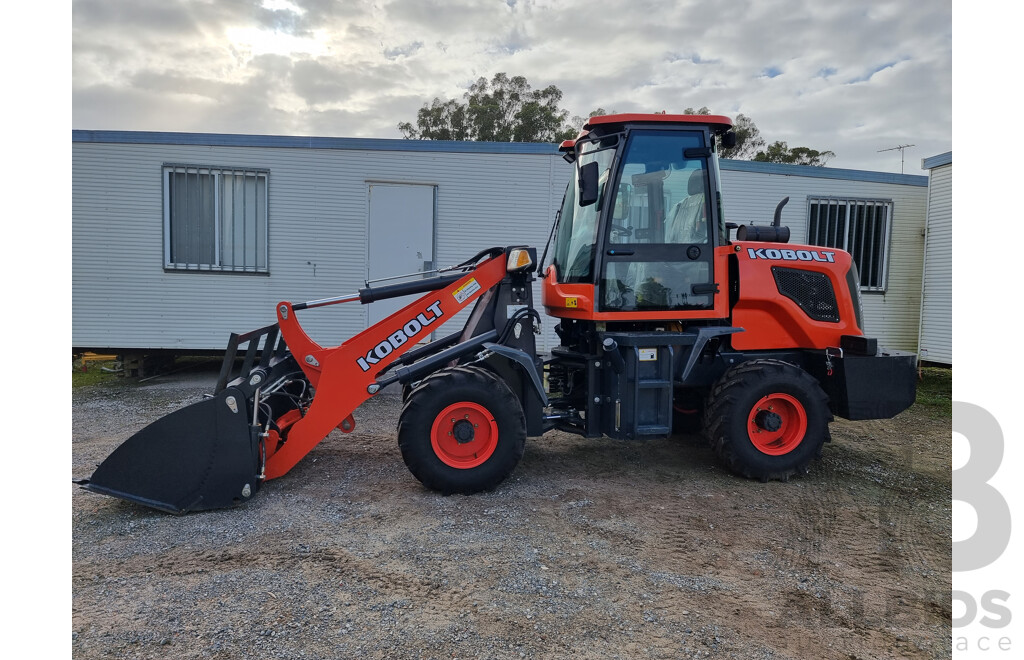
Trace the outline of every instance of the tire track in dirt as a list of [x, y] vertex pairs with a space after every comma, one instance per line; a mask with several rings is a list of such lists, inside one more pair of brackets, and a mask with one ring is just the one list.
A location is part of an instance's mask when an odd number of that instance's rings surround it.
[[751, 517], [743, 507], [736, 507], [724, 497], [689, 493], [676, 498], [679, 506], [660, 509], [649, 519], [647, 543], [644, 549], [646, 563], [655, 568], [650, 577], [662, 587], [657, 616], [685, 621], [708, 618], [721, 628], [733, 630], [734, 636], [730, 643], [743, 653], [753, 655], [756, 649], [772, 648], [783, 624], [774, 624], [773, 602], [748, 595], [751, 591], [762, 593], [758, 587], [762, 580], [756, 563], [744, 557], [734, 546], [731, 534], [745, 526]]
[[[706, 580], [717, 584], [709, 591], [694, 590], [683, 599], [666, 599], [667, 607], [677, 607], [673, 600], [696, 607], [715, 609], [724, 624], [738, 631], [751, 645], [775, 639], [774, 650], [803, 657], [811, 651], [818, 657], [872, 656], [879, 642], [900, 649], [900, 634], [889, 623], [897, 622], [927, 636], [929, 626], [940, 622], [936, 615], [937, 604], [926, 595], [923, 599], [892, 585], [893, 577], [918, 560], [916, 553], [893, 552], [890, 534], [875, 520], [865, 519], [861, 502], [837, 485], [832, 472], [818, 461], [809, 476], [786, 483], [757, 484], [743, 481], [732, 485], [732, 495], [683, 497], [680, 507], [664, 511], [647, 521], [649, 529], [659, 529], [649, 537], [650, 562], [679, 578], [702, 566]], [[890, 592], [887, 602], [865, 602], [864, 593], [876, 594]], [[890, 657], [927, 657], [917, 648], [908, 648]], [[751, 544], [750, 530], [756, 530], [759, 537]]]
[[[446, 498], [427, 492], [406, 472], [393, 431], [398, 412], [379, 396], [357, 412], [357, 432], [332, 434], [284, 479], [267, 484], [255, 501], [233, 511], [178, 517], [151, 514], [122, 502], [76, 491], [73, 502], [73, 632], [75, 657], [171, 658], [305, 657], [503, 657], [668, 658], [697, 657], [865, 659], [949, 657], [948, 540], [940, 535], [951, 518], [941, 507], [949, 500], [948, 455], [912, 432], [934, 433], [924, 419], [913, 415], [886, 425], [833, 424], [833, 441], [807, 476], [764, 485], [736, 478], [720, 467], [707, 448], [684, 438], [629, 443], [552, 433], [528, 442], [526, 456], [509, 480], [492, 493]], [[75, 422], [100, 412], [103, 423], [90, 420], [73, 444], [76, 461], [102, 445], [90, 433], [101, 426], [107, 442], [126, 433], [137, 407], [112, 418], [103, 406], [90, 405]], [[164, 403], [146, 395], [144, 403], [158, 417]]]
[[[578, 489], [562, 493], [559, 517], [573, 525], [573, 539], [583, 539], [592, 551], [583, 553], [577, 567], [622, 585], [618, 591], [605, 597], [619, 610], [609, 620], [631, 620], [644, 634], [629, 648], [640, 657], [677, 658], [695, 653], [695, 647], [680, 647], [680, 640], [709, 638], [712, 649], [740, 648], [734, 636], [718, 626], [716, 613], [724, 593], [732, 587], [715, 576], [706, 574], [703, 539], [692, 532], [695, 527], [707, 527], [702, 516], [685, 510], [670, 510], [660, 505], [637, 508], [632, 497], [625, 504], [615, 483], [585, 491]], [[673, 493], [680, 482], [663, 479], [644, 494], [653, 502], [680, 501]], [[612, 554], [618, 555], [612, 562], [607, 560]]]
[[85, 586], [97, 579], [113, 577], [132, 579], [150, 574], [176, 578], [251, 570], [256, 566], [265, 571], [293, 573], [297, 571], [319, 572], [332, 569], [345, 578], [379, 591], [399, 595], [408, 599], [429, 600], [441, 606], [453, 606], [460, 600], [436, 578], [419, 578], [414, 575], [380, 569], [374, 561], [359, 558], [343, 550], [332, 548], [310, 549], [227, 549], [195, 553], [176, 549], [158, 554], [134, 556], [118, 562], [116, 576], [106, 574], [102, 568], [106, 562], [89, 560], [77, 561], [72, 584]]

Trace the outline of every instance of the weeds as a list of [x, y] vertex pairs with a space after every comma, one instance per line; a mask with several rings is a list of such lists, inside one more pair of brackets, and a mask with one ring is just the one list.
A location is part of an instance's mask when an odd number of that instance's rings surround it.
[[120, 363], [115, 361], [103, 362], [96, 362], [92, 361], [87, 364], [86, 371], [83, 371], [83, 364], [81, 358], [74, 355], [72, 365], [72, 388], [111, 383], [119, 379], [120, 374], [110, 370], [120, 369]]
[[915, 405], [922, 407], [926, 413], [935, 418], [952, 418], [952, 372], [951, 368], [933, 367], [923, 367], [921, 371], [923, 377], [918, 381]]

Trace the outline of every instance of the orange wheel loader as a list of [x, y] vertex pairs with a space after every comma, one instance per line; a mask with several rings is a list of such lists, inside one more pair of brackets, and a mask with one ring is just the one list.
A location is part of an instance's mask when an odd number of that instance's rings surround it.
[[[730, 119], [719, 116], [623, 114], [590, 118], [577, 138], [559, 147], [575, 170], [542, 258], [532, 246], [495, 247], [424, 279], [366, 288], [354, 294], [297, 303], [278, 303], [275, 324], [231, 338], [214, 394], [155, 422], [124, 442], [82, 484], [86, 489], [175, 513], [227, 507], [248, 501], [266, 481], [283, 476], [333, 430], [352, 432], [356, 407], [388, 385], [401, 385], [404, 404], [396, 436], [406, 465], [423, 485], [444, 494], [492, 490], [514, 471], [528, 438], [556, 429], [586, 436], [635, 440], [666, 437], [681, 426], [702, 429], [724, 466], [739, 475], [760, 480], [783, 479], [804, 472], [821, 451], [834, 415], [853, 420], [893, 417], [914, 403], [916, 382], [916, 355], [886, 350], [864, 332], [857, 267], [848, 253], [836, 249], [788, 244], [789, 228], [780, 225], [780, 203], [773, 224], [734, 227], [724, 219], [717, 149], [736, 143]], [[415, 294], [420, 298], [337, 347], [323, 347], [304, 332], [299, 317], [326, 305], [360, 303]], [[560, 344], [547, 356], [538, 355], [534, 341], [543, 318], [533, 306], [533, 287], [539, 272], [545, 316], [553, 318]], [[429, 343], [426, 339], [464, 308], [473, 307], [464, 327]]]

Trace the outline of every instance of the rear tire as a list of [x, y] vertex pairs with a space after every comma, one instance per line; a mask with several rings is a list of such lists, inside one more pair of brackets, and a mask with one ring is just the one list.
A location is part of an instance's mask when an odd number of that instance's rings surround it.
[[474, 366], [462, 366], [439, 371], [425, 379], [409, 393], [398, 423], [398, 439], [404, 462], [415, 477], [427, 488], [446, 494], [458, 493], [467, 494], [492, 490], [509, 476], [523, 456], [526, 437], [525, 417], [518, 399], [504, 382], [490, 372]]
[[766, 481], [774, 479], [786, 480], [792, 475], [807, 472], [810, 462], [819, 456], [824, 442], [829, 439], [828, 423], [831, 419], [827, 397], [816, 380], [801, 368], [778, 360], [760, 359], [745, 362], [728, 370], [713, 387], [705, 407], [705, 433], [716, 454], [731, 471], [747, 477]]

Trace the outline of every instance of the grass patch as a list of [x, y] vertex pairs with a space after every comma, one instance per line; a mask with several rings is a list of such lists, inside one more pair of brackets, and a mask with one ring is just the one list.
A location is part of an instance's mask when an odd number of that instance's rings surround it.
[[72, 363], [72, 388], [84, 387], [96, 385], [107, 385], [120, 384], [126, 386], [140, 384], [151, 380], [184, 372], [207, 373], [214, 377], [218, 374], [222, 361], [222, 357], [181, 355], [169, 356], [150, 356], [146, 358], [145, 377], [140, 379], [136, 373], [125, 378], [122, 370], [121, 361], [88, 361], [87, 371], [83, 371], [81, 356], [74, 355]]
[[919, 406], [932, 417], [951, 418], [952, 414], [952, 370], [948, 368], [934, 367], [925, 367], [921, 369], [922, 379], [918, 381], [915, 405]]
[[104, 370], [104, 368], [109, 369], [120, 368], [120, 363], [113, 361], [106, 362], [90, 361], [86, 366], [87, 371], [83, 371], [83, 366], [81, 358], [73, 357], [72, 368], [72, 388], [84, 387], [115, 382], [120, 379], [120, 374]]

